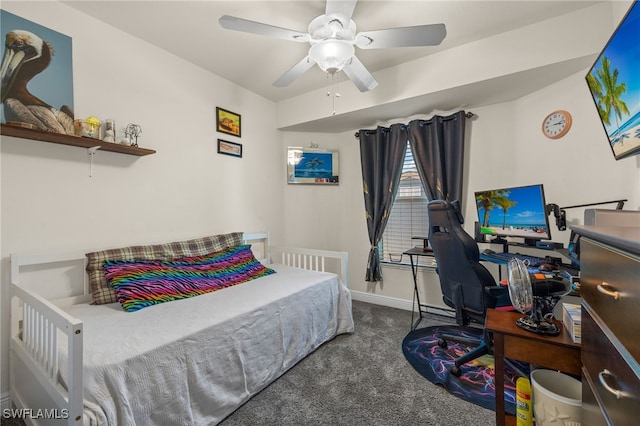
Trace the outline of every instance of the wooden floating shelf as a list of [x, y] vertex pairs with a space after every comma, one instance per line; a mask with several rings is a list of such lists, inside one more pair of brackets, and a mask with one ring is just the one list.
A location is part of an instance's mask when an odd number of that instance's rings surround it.
[[87, 148], [99, 146], [101, 150], [137, 156], [143, 156], [156, 153], [155, 150], [102, 141], [98, 139], [49, 132], [0, 124], [0, 133], [1, 135], [66, 145]]

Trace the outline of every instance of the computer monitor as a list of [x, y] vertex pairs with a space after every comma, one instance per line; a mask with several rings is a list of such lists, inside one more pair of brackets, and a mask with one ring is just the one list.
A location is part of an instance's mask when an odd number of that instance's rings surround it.
[[496, 237], [492, 242], [507, 243], [506, 237], [516, 237], [523, 238], [525, 244], [535, 246], [537, 240], [551, 240], [551, 235], [546, 206], [543, 184], [480, 191], [475, 192], [475, 199], [479, 222], [479, 230], [481, 234]]

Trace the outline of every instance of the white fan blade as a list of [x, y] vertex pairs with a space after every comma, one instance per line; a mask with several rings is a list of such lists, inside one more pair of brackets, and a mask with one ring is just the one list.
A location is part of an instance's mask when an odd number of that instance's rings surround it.
[[354, 11], [357, 1], [358, 0], [352, 0], [348, 1], [342, 0], [326, 0], [325, 15], [335, 14], [339, 14], [346, 17], [348, 21], [350, 20]]
[[402, 27], [379, 30], [361, 32], [357, 34], [355, 44], [362, 49], [372, 49], [402, 47], [433, 46], [440, 44], [446, 35], [446, 28], [444, 24], [432, 24], [408, 27]]
[[293, 41], [302, 42], [306, 42], [310, 41], [310, 37], [308, 33], [304, 33], [297, 31], [274, 26], [262, 23], [226, 15], [224, 15], [219, 18], [219, 22], [222, 27], [226, 29], [250, 33]]
[[273, 84], [274, 86], [279, 87], [283, 87], [287, 86], [291, 83], [298, 78], [308, 70], [316, 64], [309, 56], [307, 56], [291, 68], [286, 72], [277, 80]]
[[365, 92], [373, 89], [379, 84], [372, 75], [359, 60], [354, 54], [350, 63], [346, 65], [343, 69], [344, 72], [361, 92]]

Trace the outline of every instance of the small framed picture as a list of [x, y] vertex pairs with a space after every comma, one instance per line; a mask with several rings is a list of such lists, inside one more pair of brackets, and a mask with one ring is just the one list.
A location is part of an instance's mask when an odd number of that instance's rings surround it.
[[220, 132], [239, 137], [241, 137], [241, 116], [235, 113], [216, 106], [217, 131]]
[[288, 147], [287, 166], [287, 180], [288, 184], [306, 184], [335, 185], [339, 185], [339, 161], [338, 152], [314, 148]]
[[221, 154], [229, 155], [237, 157], [242, 157], [242, 145], [238, 143], [231, 142], [219, 139], [217, 141], [217, 152]]

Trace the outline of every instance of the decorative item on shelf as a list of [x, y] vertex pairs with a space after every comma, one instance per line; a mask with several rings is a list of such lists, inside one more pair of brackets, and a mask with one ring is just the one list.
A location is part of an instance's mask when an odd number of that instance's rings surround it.
[[142, 132], [141, 126], [136, 124], [130, 123], [126, 126], [125, 131], [125, 135], [126, 137], [129, 141], [130, 146], [134, 146], [137, 147], [138, 145], [138, 138]]
[[74, 121], [75, 135], [79, 136], [99, 139], [100, 133], [101, 122], [97, 117], [91, 116], [84, 120], [78, 119]]
[[115, 120], [111, 119], [105, 119], [104, 135], [102, 140], [106, 142], [116, 143], [116, 125]]
[[131, 146], [131, 144], [130, 139], [128, 135], [123, 133], [123, 135], [119, 138], [117, 142], [120, 144], [124, 145]]

